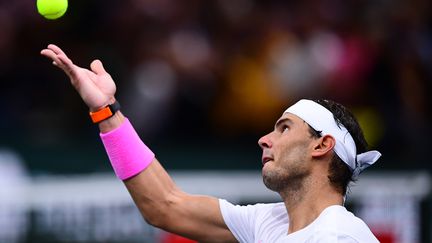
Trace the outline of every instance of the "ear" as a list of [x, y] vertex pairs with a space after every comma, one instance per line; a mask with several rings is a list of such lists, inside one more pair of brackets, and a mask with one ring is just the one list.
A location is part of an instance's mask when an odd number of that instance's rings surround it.
[[334, 147], [336, 142], [334, 138], [330, 135], [326, 135], [317, 139], [314, 145], [312, 153], [312, 157], [320, 157], [324, 156], [333, 150]]

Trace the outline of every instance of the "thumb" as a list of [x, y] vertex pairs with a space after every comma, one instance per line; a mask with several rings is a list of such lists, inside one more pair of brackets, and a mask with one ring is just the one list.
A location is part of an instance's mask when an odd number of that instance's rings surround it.
[[96, 60], [93, 61], [90, 65], [92, 71], [98, 75], [103, 74], [107, 73], [106, 72], [103, 66], [101, 61], [96, 59]]

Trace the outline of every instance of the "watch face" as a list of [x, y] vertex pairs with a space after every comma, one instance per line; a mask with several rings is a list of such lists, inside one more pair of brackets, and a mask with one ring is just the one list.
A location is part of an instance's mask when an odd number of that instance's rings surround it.
[[119, 109], [120, 111], [120, 105], [118, 101], [115, 101], [114, 103], [105, 107], [100, 110], [94, 112], [90, 112], [90, 116], [92, 120], [93, 123], [98, 123], [109, 118], [115, 114]]
[[90, 112], [90, 116], [93, 122], [96, 123], [100, 122], [112, 116], [113, 114], [109, 106], [106, 107], [98, 111], [94, 112]]

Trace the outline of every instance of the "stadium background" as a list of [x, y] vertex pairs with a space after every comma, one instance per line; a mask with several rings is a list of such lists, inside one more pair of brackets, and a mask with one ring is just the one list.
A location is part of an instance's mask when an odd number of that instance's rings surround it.
[[[336, 0], [281, 1], [237, 0], [182, 1], [166, 0], [126, 0], [122, 1], [72, 0], [65, 16], [55, 21], [47, 21], [37, 14], [34, 1], [8, 1], [0, 0], [0, 101], [2, 105], [0, 124], [0, 139], [3, 186], [13, 188], [15, 180], [34, 185], [48, 178], [53, 185], [62, 178], [97, 174], [110, 175], [111, 169], [97, 135], [98, 129], [90, 123], [86, 108], [68, 82], [68, 78], [38, 53], [50, 42], [60, 45], [78, 65], [87, 67], [94, 58], [100, 58], [117, 83], [117, 97], [141, 136], [155, 152], [168, 170], [199, 174], [203, 171], [236, 172], [260, 172], [260, 150], [257, 144], [258, 138], [271, 130], [276, 119], [287, 106], [301, 97], [333, 99], [351, 108], [358, 117], [370, 145], [384, 154], [381, 160], [367, 171], [384, 180], [398, 174], [403, 182], [409, 174], [421, 175], [424, 190], [412, 206], [403, 197], [400, 207], [419, 212], [419, 220], [410, 221], [401, 215], [401, 221], [418, 229], [418, 237], [406, 242], [430, 242], [430, 201], [428, 177], [431, 166], [430, 152], [432, 89], [432, 12], [430, 0], [407, 1], [367, 0], [344, 1]], [[27, 225], [18, 236], [0, 232], [0, 239], [8, 242], [85, 241], [106, 242], [110, 238], [81, 239], [54, 237], [52, 233], [37, 231], [39, 211], [24, 210], [25, 218], [20, 223]], [[11, 225], [11, 210], [0, 203], [2, 224]], [[397, 193], [400, 189], [390, 184], [388, 190]], [[3, 189], [5, 199], [13, 189]], [[112, 241], [125, 241], [111, 237]], [[24, 205], [26, 200], [17, 198]]]

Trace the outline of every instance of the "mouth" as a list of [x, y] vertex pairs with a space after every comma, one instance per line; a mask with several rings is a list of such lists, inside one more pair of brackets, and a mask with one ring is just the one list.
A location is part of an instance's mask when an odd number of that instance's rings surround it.
[[262, 164], [264, 165], [268, 162], [272, 161], [274, 160], [270, 157], [262, 157]]

